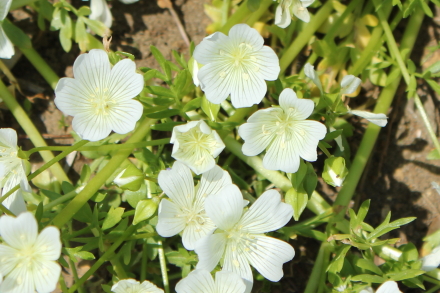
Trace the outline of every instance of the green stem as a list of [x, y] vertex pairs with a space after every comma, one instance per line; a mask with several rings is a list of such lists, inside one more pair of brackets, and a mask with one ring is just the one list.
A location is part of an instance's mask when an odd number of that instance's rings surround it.
[[246, 22], [249, 26], [253, 26], [262, 16], [262, 15], [268, 11], [269, 7], [273, 4], [273, 0], [264, 0], [260, 2], [260, 6], [258, 10], [253, 12], [250, 16], [248, 20]]
[[[47, 146], [46, 142], [45, 142], [40, 133], [30, 119], [26, 113], [20, 105], [16, 100], [14, 96], [10, 93], [4, 84], [0, 79], [0, 95], [3, 100], [20, 125], [27, 134], [32, 142], [36, 147]], [[59, 182], [65, 181], [70, 182], [62, 167], [57, 163], [51, 167], [52, 174], [57, 178]], [[47, 162], [51, 161], [54, 157], [52, 153], [46, 152], [41, 152], [42, 159]]]
[[[131, 153], [131, 149], [126, 150], [119, 150], [110, 160], [103, 169], [98, 172], [95, 177], [93, 177], [82, 191], [53, 219], [53, 224], [60, 228], [71, 219], [76, 212], [92, 197], [113, 173]], [[136, 143], [142, 140], [150, 130], [150, 127], [155, 121], [150, 119], [146, 119], [141, 122], [136, 130], [127, 142], [128, 144], [132, 143]]]
[[281, 74], [286, 70], [306, 44], [308, 43], [310, 39], [319, 28], [329, 16], [333, 8], [333, 1], [327, 1], [321, 8], [315, 16], [313, 16], [310, 22], [294, 41], [285, 51], [283, 55], [280, 60]]
[[54, 207], [71, 199], [75, 197], [78, 193], [76, 189], [72, 191], [50, 202], [43, 207], [43, 211], [48, 211], [52, 209]]
[[140, 282], [143, 282], [145, 279], [146, 281], [147, 273], [148, 256], [147, 251], [147, 244], [145, 240], [144, 243], [142, 245], [142, 252], [141, 267], [140, 278]]
[[309, 279], [306, 287], [304, 293], [316, 293], [320, 284], [321, 276], [323, 273], [325, 276], [325, 271], [327, 268], [326, 266], [324, 267], [325, 258], [328, 253], [328, 248], [329, 244], [325, 242], [323, 242], [320, 248], [314, 265]]
[[94, 264], [69, 290], [68, 293], [73, 293], [78, 288], [83, 285], [86, 280], [91, 276], [94, 274], [97, 269], [114, 255], [114, 252], [125, 240], [127, 238], [131, 235], [136, 231], [136, 225], [132, 225], [127, 228], [127, 229], [110, 247]]
[[26, 57], [43, 77], [51, 87], [54, 90], [60, 78], [58, 76], [53, 70], [46, 62], [38, 53], [35, 49], [31, 48], [29, 48], [19, 47], [22, 52]]
[[227, 34], [229, 31], [235, 24], [242, 23], [245, 18], [251, 13], [247, 6], [247, 0], [245, 0], [239, 7], [235, 12], [234, 14], [229, 17], [227, 21], [224, 25], [219, 31], [225, 34]]
[[121, 263], [119, 259], [119, 257], [118, 255], [116, 256], [110, 260], [111, 265], [112, 263], [113, 269], [114, 269], [116, 273], [118, 278], [120, 279], [124, 279], [128, 278], [127, 273], [126, 275], [125, 269]]
[[[344, 181], [344, 184], [339, 193], [333, 205], [347, 206], [351, 199], [354, 193], [363, 171], [374, 146], [381, 128], [378, 126], [370, 123], [367, 128], [355, 157], [350, 168], [349, 173]], [[407, 50], [411, 51], [415, 43], [422, 21], [424, 14], [422, 10], [416, 10], [411, 16], [401, 42], [401, 50]], [[396, 80], [382, 90], [374, 110], [374, 113], [387, 113], [400, 83], [401, 77], [400, 75]], [[339, 217], [343, 216], [342, 212]]]
[[[69, 256], [69, 265], [71, 270], [73, 274], [74, 281], [77, 282], [79, 281], [77, 270], [75, 264]], [[66, 248], [70, 248], [70, 246], [69, 241], [63, 241]], [[84, 288], [80, 287], [76, 290], [80, 293], [84, 293], [83, 289]]]
[[[168, 144], [171, 138], [165, 138], [161, 139], [143, 142], [133, 143], [127, 144], [129, 143], [119, 144], [104, 145], [96, 146], [88, 146], [79, 148], [78, 151], [100, 151], [104, 152], [109, 151], [115, 151], [119, 150], [128, 149], [132, 150], [138, 148], [149, 146], [155, 146], [159, 145]], [[49, 146], [47, 147], [42, 147], [34, 148], [30, 150], [25, 152], [29, 156], [35, 152], [46, 151], [60, 151], [67, 150], [70, 146]]]
[[10, 11], [12, 11], [21, 7], [24, 6], [28, 5], [36, 1], [37, 0], [13, 0], [11, 4]]
[[168, 275], [166, 263], [165, 254], [163, 248], [162, 241], [157, 242], [160, 246], [158, 249], [159, 260], [160, 264], [161, 272], [165, 293], [170, 293]]

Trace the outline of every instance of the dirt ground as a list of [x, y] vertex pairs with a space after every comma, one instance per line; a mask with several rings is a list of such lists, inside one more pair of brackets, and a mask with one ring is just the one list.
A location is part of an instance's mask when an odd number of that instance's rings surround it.
[[[392, 212], [393, 218], [416, 216], [417, 220], [401, 229], [394, 237], [401, 237], [401, 244], [410, 241], [421, 247], [423, 237], [440, 228], [440, 195], [431, 186], [431, 182], [440, 183], [440, 161], [427, 161], [426, 156], [434, 147], [430, 140], [421, 118], [412, 100], [407, 100], [403, 85], [395, 98], [389, 115], [389, 123], [381, 132], [370, 162], [358, 188], [356, 201], [372, 198], [370, 211], [367, 221], [373, 225], [378, 225], [384, 218], [388, 211]], [[140, 0], [137, 4], [125, 5], [118, 1], [112, 1], [113, 25], [113, 47], [136, 55], [137, 66], [158, 67], [148, 47], [154, 44], [167, 58], [172, 59], [171, 49], [188, 55], [188, 49], [169, 11], [158, 7], [155, 0]], [[21, 58], [13, 68], [14, 75], [18, 78], [26, 96], [18, 99], [30, 105], [30, 114], [42, 133], [47, 135], [49, 144], [70, 144], [73, 140], [68, 136], [70, 128], [60, 127], [61, 114], [53, 104], [54, 95], [50, 88], [25, 58]], [[15, 18], [19, 19], [19, 25], [23, 27], [33, 36], [35, 47], [60, 77], [72, 75], [72, 64], [79, 52], [76, 46], [70, 53], [65, 53], [60, 47], [57, 34], [49, 31], [40, 32], [35, 28], [34, 15], [25, 10], [13, 13]], [[304, 240], [292, 240], [291, 243], [297, 251], [297, 255], [292, 263], [286, 264], [285, 270], [286, 275], [279, 288], [280, 292], [302, 292], [313, 265], [317, 244]], [[204, 29], [210, 22], [204, 12], [204, 5], [210, 0], [175, 0], [174, 7], [190, 39], [198, 44], [206, 34]], [[440, 16], [438, 8], [434, 19], [425, 19], [413, 57], [414, 62], [424, 68], [440, 59], [438, 51], [428, 58], [428, 52], [425, 47], [438, 44], [440, 33]], [[439, 137], [439, 97], [425, 83], [419, 83], [418, 91], [430, 119]], [[365, 121], [353, 120], [357, 129], [350, 143], [354, 154], [366, 126]], [[6, 110], [0, 110], [0, 127], [13, 127], [18, 129], [18, 125]], [[331, 201], [337, 190], [320, 185], [318, 190]], [[363, 88], [359, 99], [374, 98], [377, 88]], [[24, 135], [19, 142], [25, 145], [24, 149], [31, 146]], [[426, 59], [425, 63], [421, 65], [421, 61]], [[73, 1], [75, 5], [81, 1]], [[31, 99], [36, 96], [41, 98]]]

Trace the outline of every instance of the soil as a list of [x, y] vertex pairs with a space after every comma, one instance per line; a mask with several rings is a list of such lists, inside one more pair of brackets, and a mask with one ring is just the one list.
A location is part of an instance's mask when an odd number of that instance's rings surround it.
[[[424, 237], [440, 228], [440, 195], [431, 187], [431, 182], [440, 183], [440, 162], [427, 160], [428, 153], [434, 149], [420, 115], [414, 105], [414, 101], [406, 98], [405, 87], [401, 86], [389, 112], [389, 123], [381, 132], [356, 194], [356, 204], [370, 198], [371, 206], [367, 221], [374, 226], [378, 225], [385, 217], [388, 211], [392, 211], [392, 220], [402, 217], [416, 216], [417, 220], [401, 229], [391, 236], [401, 238], [401, 244], [411, 241], [421, 249]], [[172, 59], [172, 50], [188, 55], [188, 48], [183, 39], [169, 10], [161, 9], [154, 0], [142, 0], [129, 6], [117, 1], [111, 2], [114, 20], [112, 48], [134, 54], [138, 66], [159, 68], [149, 49], [150, 45], [156, 46], [168, 59]], [[25, 58], [20, 58], [12, 71], [19, 81], [24, 95], [17, 95], [21, 103], [28, 106], [30, 116], [40, 130], [48, 139], [48, 144], [71, 144], [73, 140], [69, 135], [70, 128], [61, 125], [60, 120], [67, 125], [71, 122], [56, 109], [53, 103], [53, 91]], [[24, 9], [12, 13], [18, 24], [33, 37], [34, 46], [59, 76], [72, 76], [72, 65], [79, 52], [75, 45], [70, 53], [65, 53], [59, 44], [57, 32], [41, 32], [36, 28], [35, 17], [30, 10]], [[318, 246], [317, 242], [301, 239], [291, 241], [297, 252], [293, 261], [285, 265], [285, 277], [279, 286], [273, 287], [280, 292], [303, 292], [306, 281], [311, 271]], [[173, 4], [190, 40], [197, 44], [206, 36], [205, 28], [211, 22], [204, 12], [204, 6], [210, 0], [176, 0]], [[412, 57], [421, 70], [440, 59], [440, 52], [431, 53], [425, 48], [438, 44], [440, 33], [440, 12], [438, 8], [433, 19], [425, 18], [419, 39]], [[423, 83], [418, 83], [418, 91], [437, 136], [439, 136], [439, 96]], [[355, 134], [350, 142], [354, 155], [366, 126], [366, 121], [353, 119], [356, 129]], [[19, 125], [8, 111], [2, 109], [0, 113], [0, 127], [12, 127], [19, 130]], [[337, 191], [321, 182], [318, 190], [331, 201]], [[373, 87], [363, 89], [358, 99], [371, 99], [377, 96], [378, 89]], [[21, 131], [20, 144], [26, 150], [32, 146]], [[79, 168], [76, 162], [71, 172], [72, 176], [77, 176]], [[255, 292], [265, 292], [261, 286], [256, 286]], [[34, 163], [36, 168], [39, 162], [37, 158]], [[80, 5], [80, 1], [72, 3]]]

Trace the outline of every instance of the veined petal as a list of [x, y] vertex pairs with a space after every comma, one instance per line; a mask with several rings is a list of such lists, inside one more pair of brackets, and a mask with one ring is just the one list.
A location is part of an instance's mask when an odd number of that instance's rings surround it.
[[210, 170], [215, 166], [215, 161], [209, 151], [203, 148], [197, 148], [195, 152], [188, 152], [181, 150], [183, 149], [178, 149], [177, 152], [173, 153], [172, 157], [186, 164], [192, 171], [198, 175]]
[[253, 244], [248, 246], [250, 250], [245, 252], [246, 257], [251, 265], [268, 280], [275, 282], [279, 281], [283, 275], [282, 264], [293, 259], [295, 252], [291, 245], [278, 239], [270, 237], [256, 235]]
[[376, 293], [400, 293], [403, 291], [400, 291], [398, 286], [396, 282], [394, 281], [388, 281], [384, 283], [377, 289]]
[[200, 185], [198, 187], [196, 195], [196, 204], [200, 203], [205, 201], [206, 196], [213, 194], [216, 194], [225, 186], [232, 184], [231, 178], [228, 172], [216, 165], [212, 169], [205, 173], [203, 173], [200, 181]]
[[215, 277], [216, 291], [213, 292], [232, 293], [241, 293], [245, 292], [246, 288], [246, 286], [242, 279], [241, 279], [239, 275], [226, 271], [217, 271]]
[[17, 150], [17, 134], [15, 130], [10, 128], [1, 128], [0, 131], [0, 146], [2, 146], [14, 149], [15, 150]]
[[106, 138], [110, 134], [111, 130], [111, 121], [109, 121], [108, 116], [102, 114], [94, 115], [88, 111], [83, 113], [79, 113], [73, 118], [72, 125], [73, 128], [82, 139], [93, 141], [97, 141]]
[[217, 234], [212, 234], [199, 240], [196, 244], [195, 251], [198, 255], [199, 261], [195, 269], [204, 269], [210, 271], [214, 269], [222, 257], [225, 250], [226, 244], [227, 239], [225, 233], [215, 233]]
[[289, 26], [291, 22], [291, 18], [290, 7], [283, 7], [283, 2], [282, 2], [277, 6], [275, 14], [275, 24], [280, 27], [283, 28], [285, 28]]
[[60, 265], [53, 261], [46, 261], [42, 262], [39, 262], [39, 267], [34, 271], [32, 276], [33, 278], [33, 282], [35, 286], [37, 292], [53, 292], [56, 288], [57, 283], [61, 273], [61, 269]]
[[278, 57], [272, 48], [264, 45], [261, 49], [253, 54], [255, 58], [255, 62], [258, 66], [258, 71], [263, 79], [268, 80], [275, 80], [278, 78], [280, 70], [279, 61]]
[[310, 21], [310, 16], [307, 9], [300, 3], [302, 2], [298, 0], [294, 0], [292, 7], [291, 5], [292, 12], [297, 18], [307, 23]]
[[228, 35], [231, 41], [237, 46], [244, 42], [244, 43], [248, 44], [253, 47], [253, 50], [259, 50], [264, 46], [264, 41], [262, 37], [257, 30], [252, 28], [246, 24], [238, 24], [233, 26], [230, 30]]
[[238, 225], [242, 226], [248, 233], [259, 234], [277, 230], [287, 224], [290, 220], [292, 218], [293, 210], [291, 205], [281, 202], [281, 196], [279, 192], [275, 190], [268, 190], [261, 195], [252, 205], [247, 212], [245, 212]]
[[106, 1], [104, 0], [91, 0], [90, 6], [91, 12], [89, 16], [90, 19], [101, 21], [106, 27], [110, 28], [112, 24], [112, 16], [109, 8]]
[[263, 120], [263, 122], [249, 123], [245, 123], [240, 126], [238, 132], [245, 142], [242, 147], [242, 152], [247, 156], [255, 156], [259, 154], [265, 150], [270, 144], [274, 139], [276, 135], [274, 132], [268, 132], [264, 129], [265, 125]]
[[193, 54], [194, 59], [199, 63], [204, 65], [213, 62], [217, 61], [220, 56], [220, 49], [222, 49], [224, 44], [228, 42], [228, 37], [222, 33], [217, 32], [203, 39], [201, 43], [198, 45], [196, 47]]
[[352, 114], [366, 119], [372, 123], [373, 123], [381, 127], [385, 127], [387, 125], [388, 119], [387, 121], [388, 117], [385, 114], [381, 113], [373, 113], [365, 111], [356, 110], [352, 110], [348, 112]]
[[199, 71], [197, 76], [199, 80], [201, 88], [205, 93], [208, 100], [215, 104], [219, 104], [228, 97], [231, 91], [229, 85], [232, 78], [231, 69], [227, 64], [220, 62], [213, 62], [203, 66]]
[[54, 101], [55, 104], [64, 114], [74, 116], [78, 114], [90, 111], [91, 105], [89, 100], [90, 94], [87, 90], [79, 81], [72, 78], [66, 78], [68, 77], [60, 79], [55, 89], [56, 97]]
[[[189, 273], [187, 277], [178, 282], [175, 289], [177, 293], [206, 293], [229, 292], [227, 291], [217, 291], [216, 286], [212, 277], [209, 271], [200, 269], [197, 269]], [[231, 291], [234, 292], [236, 291]]]
[[[15, 52], [14, 47], [12, 43], [1, 26], [0, 24], [0, 58], [9, 59], [15, 54]], [[2, 1], [0, 1], [0, 2], [4, 2]]]
[[16, 249], [9, 246], [0, 244], [0, 258], [1, 262], [0, 269], [0, 275], [1, 273], [4, 277], [5, 276], [11, 272], [17, 265], [20, 261], [20, 259], [16, 257], [17, 250]]
[[[89, 94], [99, 93], [108, 87], [108, 80], [110, 76], [110, 64], [108, 56], [104, 50], [92, 49], [89, 53], [81, 54], [75, 61], [73, 66], [73, 70], [75, 79], [79, 81]], [[103, 0], [96, 0], [101, 1]]]
[[142, 104], [138, 101], [131, 99], [127, 100], [118, 102], [118, 104], [113, 107], [109, 113], [112, 118], [108, 120], [111, 122], [111, 127], [114, 132], [121, 134], [125, 134], [131, 131], [135, 128], [136, 122], [141, 118], [143, 111]]
[[235, 70], [231, 76], [230, 82], [231, 92], [231, 100], [234, 107], [237, 108], [249, 107], [255, 104], [259, 104], [264, 97], [267, 91], [267, 86], [265, 81], [261, 72], [257, 72], [252, 69], [242, 70], [246, 72]]
[[312, 113], [315, 106], [313, 100], [303, 99], [298, 99], [295, 92], [289, 88], [285, 88], [281, 93], [279, 97], [279, 103], [283, 110], [290, 115], [293, 119], [298, 120], [303, 120], [309, 117]]
[[243, 198], [241, 193], [239, 189], [236, 185], [229, 185], [222, 188], [217, 194], [213, 194], [207, 197], [205, 201], [205, 210], [207, 214], [212, 220], [216, 226], [223, 230], [227, 230], [233, 227], [239, 220], [243, 212]]
[[[247, 288], [252, 287], [253, 282], [253, 278], [252, 271], [250, 267], [249, 262], [247, 258], [247, 253], [240, 249], [236, 249], [236, 247], [228, 243], [225, 250], [224, 262], [222, 268], [223, 270], [232, 272], [238, 274], [243, 280]], [[250, 289], [245, 291], [250, 292]]]
[[286, 143], [284, 136], [276, 136], [274, 141], [269, 147], [263, 159], [263, 165], [266, 169], [271, 170], [280, 170], [289, 173], [294, 173], [298, 170], [300, 163], [298, 150], [296, 149], [295, 142], [290, 142]]
[[[27, 211], [26, 205], [21, 190], [19, 189], [11, 194], [3, 203], [4, 206], [10, 210], [16, 215]], [[6, 182], [2, 190], [1, 194], [4, 195], [7, 193], [17, 185], [20, 184], [22, 178], [21, 178], [20, 174], [11, 172], [9, 176], [6, 178]], [[17, 172], [17, 168], [14, 168], [14, 171]], [[21, 169], [21, 166], [17, 167]], [[20, 171], [25, 172], [22, 170], [18, 170]]]
[[25, 247], [33, 246], [37, 238], [38, 230], [37, 223], [33, 215], [29, 212], [24, 212], [19, 215], [15, 218], [7, 215], [3, 215], [0, 219], [0, 234], [3, 239], [5, 243], [17, 249], [21, 249]]
[[166, 199], [162, 199], [159, 206], [158, 219], [158, 223], [156, 227], [157, 232], [160, 236], [165, 237], [170, 237], [175, 235], [181, 232], [185, 228], [186, 224], [186, 219], [182, 216], [182, 212], [180, 208], [175, 204]]
[[197, 241], [204, 237], [213, 232], [216, 228], [215, 224], [207, 216], [205, 217], [199, 216], [198, 220], [190, 222], [183, 231], [182, 240], [184, 247], [188, 250], [194, 250]]
[[[141, 74], [136, 73], [136, 66], [135, 62], [129, 59], [125, 59], [120, 61], [112, 68], [108, 85], [109, 99], [114, 99], [119, 102], [126, 100], [130, 100], [138, 95], [142, 91], [144, 84], [144, 80]], [[138, 101], [138, 108], [140, 108], [142, 113], [142, 106]]]
[[2, 0], [4, 1], [0, 1], [0, 21], [4, 20], [10, 9], [10, 8], [12, 1], [13, 0]]
[[[316, 161], [317, 157], [316, 147], [317, 147], [319, 140], [323, 139], [327, 132], [325, 125], [317, 121], [309, 120], [302, 121], [298, 121], [295, 125], [297, 129], [296, 134], [296, 142], [298, 151], [300, 156], [304, 159], [308, 161]], [[303, 132], [305, 134], [303, 137]], [[290, 142], [293, 143], [293, 140]]]
[[5, 293], [35, 293], [35, 287], [34, 280], [33, 276], [26, 266], [18, 266], [10, 272], [3, 281], [0, 285], [0, 292]]
[[61, 247], [60, 232], [56, 227], [50, 226], [43, 229], [38, 236], [36, 242], [34, 246], [38, 252], [40, 256], [44, 257], [44, 259], [53, 261], [57, 260], [60, 256], [61, 252]]

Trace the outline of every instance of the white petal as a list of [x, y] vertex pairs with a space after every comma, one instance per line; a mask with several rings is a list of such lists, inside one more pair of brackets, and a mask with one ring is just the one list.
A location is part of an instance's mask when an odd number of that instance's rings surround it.
[[252, 70], [247, 70], [247, 73], [243, 73], [236, 71], [230, 75], [229, 85], [231, 89], [231, 97], [232, 105], [236, 108], [250, 107], [254, 104], [259, 104], [264, 97], [267, 91], [267, 86], [265, 81], [261, 72], [256, 72]]
[[162, 293], [165, 291], [159, 288], [154, 284], [148, 281], [145, 281], [140, 284], [140, 286], [141, 292], [156, 293]]
[[222, 49], [225, 44], [229, 42], [228, 37], [222, 33], [217, 32], [203, 39], [201, 43], [197, 45], [193, 53], [194, 59], [199, 63], [204, 65], [212, 62], [216, 61], [220, 54], [220, 49]]
[[93, 115], [93, 113], [85, 112], [85, 113], [77, 113], [72, 122], [72, 127], [75, 132], [83, 139], [93, 141], [97, 141], [106, 138], [110, 134], [111, 130], [111, 119], [109, 122], [108, 115]]
[[218, 271], [215, 276], [216, 291], [214, 292], [242, 293], [246, 290], [246, 286], [242, 279], [241, 279], [239, 275], [226, 271]]
[[231, 41], [231, 42], [235, 42], [234, 46], [235, 44], [237, 46], [244, 42], [252, 46], [254, 50], [259, 50], [263, 47], [264, 43], [264, 40], [257, 30], [253, 28], [246, 24], [235, 24], [230, 30], [228, 35]]
[[290, 7], [285, 8], [284, 6], [283, 8], [283, 2], [282, 2], [277, 6], [275, 16], [275, 24], [280, 27], [283, 28], [285, 28], [290, 25], [291, 21]]
[[132, 279], [124, 279], [119, 281], [112, 286], [111, 291], [117, 293], [125, 293], [129, 290], [132, 290], [133, 287], [138, 287], [140, 284], [140, 282], [136, 280]]
[[376, 292], [377, 293], [401, 293], [397, 284], [395, 281], [387, 281], [380, 286]]
[[301, 5], [304, 7], [308, 7], [316, 0], [299, 0], [301, 1]]
[[[23, 197], [22, 190], [19, 189], [10, 195], [8, 197], [2, 204], [12, 212], [16, 215], [18, 215], [23, 212], [27, 211], [26, 205]], [[6, 183], [3, 187], [1, 194], [4, 195], [7, 193], [17, 185], [20, 184], [22, 178], [20, 174], [11, 172], [6, 179]], [[16, 168], [14, 168], [13, 172], [19, 172], [24, 174], [24, 171]], [[18, 168], [22, 168], [19, 165]]]
[[207, 214], [212, 220], [220, 229], [227, 230], [233, 227], [237, 223], [241, 216], [243, 211], [243, 198], [241, 193], [239, 189], [236, 185], [229, 185], [222, 188], [217, 194], [213, 194], [207, 197], [205, 203], [205, 209]]
[[29, 212], [24, 212], [15, 218], [7, 215], [3, 215], [0, 219], [0, 234], [4, 241], [9, 245], [17, 249], [25, 247], [33, 246], [37, 238], [38, 230], [37, 223], [33, 215]]
[[281, 202], [281, 196], [279, 192], [275, 190], [268, 190], [261, 195], [252, 205], [249, 209], [243, 216], [238, 225], [243, 227], [247, 232], [252, 233], [259, 234], [277, 230], [287, 224], [292, 219], [293, 210], [291, 205]]
[[227, 237], [224, 233], [215, 233], [217, 234], [212, 234], [199, 240], [196, 244], [195, 251], [198, 255], [199, 261], [197, 264], [196, 269], [202, 269], [212, 271], [216, 266], [222, 257], [225, 250]]
[[91, 10], [91, 14], [89, 16], [90, 19], [97, 20], [101, 21], [106, 27], [110, 28], [112, 24], [112, 15], [106, 1], [104, 0], [91, 0], [90, 6]]
[[55, 290], [60, 276], [61, 270], [60, 265], [53, 261], [47, 261], [45, 262], [40, 262], [39, 264], [38, 271], [33, 274], [34, 283], [36, 288], [37, 292], [41, 293], [52, 292]]
[[0, 258], [2, 261], [0, 267], [0, 275], [1, 273], [4, 277], [5, 276], [11, 272], [17, 265], [20, 261], [20, 259], [16, 257], [17, 251], [15, 248], [5, 245], [1, 245], [0, 243]]
[[288, 110], [290, 114], [296, 120], [303, 120], [309, 117], [312, 113], [315, 105], [313, 101], [308, 99], [298, 99], [295, 92], [289, 88], [285, 88], [281, 93], [279, 97], [279, 104], [287, 114]]
[[[222, 268], [223, 270], [232, 272], [238, 274], [243, 280], [247, 288], [252, 287], [253, 281], [252, 271], [250, 267], [249, 262], [247, 258], [247, 253], [239, 249], [238, 250], [234, 243], [232, 246], [229, 242], [225, 250], [224, 262]], [[247, 291], [251, 292], [248, 289]]]
[[133, 130], [134, 130], [137, 121], [141, 118], [143, 111], [142, 104], [138, 101], [130, 99], [131, 100], [122, 101], [120, 102], [112, 108], [109, 114], [112, 118], [108, 119], [111, 123], [111, 127], [114, 132], [121, 134], [125, 134]]
[[422, 258], [422, 265], [421, 270], [427, 271], [431, 271], [437, 268], [440, 264], [440, 246], [439, 246], [435, 248], [434, 248], [431, 253]]
[[197, 76], [199, 80], [201, 88], [205, 93], [208, 100], [215, 104], [219, 104], [228, 97], [231, 91], [230, 85], [231, 81], [230, 80], [234, 78], [230, 72], [231, 68], [228, 68], [228, 64], [218, 62], [214, 62], [206, 65], [202, 67], [199, 71]]
[[3, 0], [1, 1], [0, 2], [0, 21], [4, 20], [9, 11], [12, 1], [13, 0]]
[[206, 236], [212, 233], [216, 228], [212, 220], [207, 217], [198, 220], [204, 222], [195, 224], [194, 221], [190, 222], [186, 227], [183, 232], [182, 238], [182, 242], [184, 246], [187, 250], [194, 250], [197, 241]]
[[271, 170], [280, 170], [289, 173], [295, 173], [298, 169], [300, 164], [299, 157], [299, 153], [296, 146], [296, 142], [284, 142], [283, 136], [277, 136], [273, 142], [267, 150], [266, 154], [263, 159], [263, 165], [266, 169]]
[[78, 114], [83, 113], [90, 110], [90, 104], [88, 100], [90, 93], [88, 92], [86, 87], [82, 86], [81, 82], [72, 78], [61, 78], [58, 83], [55, 89], [55, 93], [56, 97], [54, 101], [55, 105], [66, 115], [74, 116]]
[[350, 94], [356, 91], [359, 86], [361, 83], [361, 79], [358, 78], [352, 75], [347, 75], [345, 76], [344, 76], [341, 82], [341, 94]]
[[365, 111], [353, 110], [352, 110], [348, 112], [366, 119], [372, 123], [373, 123], [381, 127], [385, 127], [386, 126], [388, 121], [387, 122], [388, 117], [385, 114], [381, 113], [373, 113]]
[[119, 1], [125, 4], [130, 4], [140, 1], [138, 0], [121, 0]]
[[[227, 291], [217, 291], [214, 281], [209, 271], [205, 270], [197, 269], [190, 273], [189, 273], [187, 277], [178, 282], [175, 289], [177, 293], [206, 293], [229, 292]], [[236, 291], [228, 291], [232, 293]]]
[[299, 19], [307, 23], [310, 21], [310, 16], [307, 9], [306, 8], [302, 6], [300, 1], [294, 1], [292, 7], [292, 11], [295, 16]]
[[249, 246], [250, 250], [246, 252], [247, 258], [252, 266], [267, 279], [271, 281], [276, 282], [282, 278], [283, 274], [282, 268], [283, 264], [293, 259], [295, 252], [292, 246], [285, 242], [275, 238], [264, 236], [255, 236], [254, 242]]
[[[136, 73], [136, 66], [135, 62], [129, 59], [125, 59], [118, 62], [111, 70], [111, 72], [108, 87], [109, 99], [114, 99], [119, 102], [125, 100], [129, 100], [135, 97], [142, 91], [144, 84], [144, 80], [141, 74]], [[139, 103], [137, 107], [142, 110], [142, 105]]]
[[50, 226], [43, 229], [38, 236], [36, 242], [34, 246], [36, 251], [47, 260], [51, 260], [56, 261], [60, 256], [61, 252], [61, 248], [60, 231], [56, 227]]
[[158, 219], [158, 223], [156, 227], [157, 232], [160, 236], [165, 237], [170, 237], [175, 235], [181, 232], [185, 228], [186, 224], [186, 219], [181, 216], [182, 212], [180, 208], [175, 204], [171, 202], [166, 199], [162, 199], [159, 206]]
[[265, 150], [273, 140], [275, 137], [275, 133], [267, 133], [261, 130], [265, 124], [257, 123], [244, 123], [239, 128], [239, 134], [243, 139], [245, 141], [242, 147], [242, 152], [247, 156], [255, 156], [259, 154]]
[[182, 208], [191, 208], [194, 198], [194, 183], [192, 175], [190, 169], [181, 162], [175, 162], [171, 170], [164, 170], [159, 173], [158, 180], [159, 185], [168, 197], [178, 206]]
[[279, 61], [278, 57], [272, 48], [264, 46], [259, 50], [252, 55], [256, 58], [255, 63], [259, 65], [258, 71], [261, 75], [263, 79], [268, 80], [277, 80], [280, 70]]
[[25, 266], [18, 266], [9, 273], [0, 285], [0, 292], [5, 293], [35, 293], [35, 287], [33, 275], [29, 269]]
[[0, 131], [0, 145], [3, 146], [17, 150], [17, 134], [15, 130], [10, 128], [1, 128]]
[[317, 157], [316, 149], [319, 141], [324, 138], [327, 132], [325, 125], [319, 122], [312, 120], [305, 120], [303, 121], [298, 121], [295, 125], [298, 134], [296, 137], [296, 147], [299, 152], [299, 155], [304, 159], [308, 161], [316, 161]]
[[0, 24], [0, 58], [9, 59], [15, 54], [14, 46], [13, 45], [9, 38], [7, 36]]
[[90, 93], [94, 93], [98, 91], [104, 90], [107, 86], [110, 75], [110, 64], [107, 53], [104, 50], [94, 49], [88, 53], [82, 54], [74, 61], [73, 70], [75, 79], [79, 81], [86, 88], [86, 92]]
[[323, 93], [324, 93], [321, 82], [315, 70], [314, 71], [314, 66], [309, 63], [307, 63], [304, 67], [304, 72], [306, 76], [312, 80], [314, 84], [318, 87], [322, 94]]
[[203, 174], [200, 181], [200, 185], [198, 188], [196, 197], [198, 202], [204, 201], [207, 195], [216, 194], [225, 186], [232, 184], [231, 178], [228, 172], [216, 165], [209, 171]]

